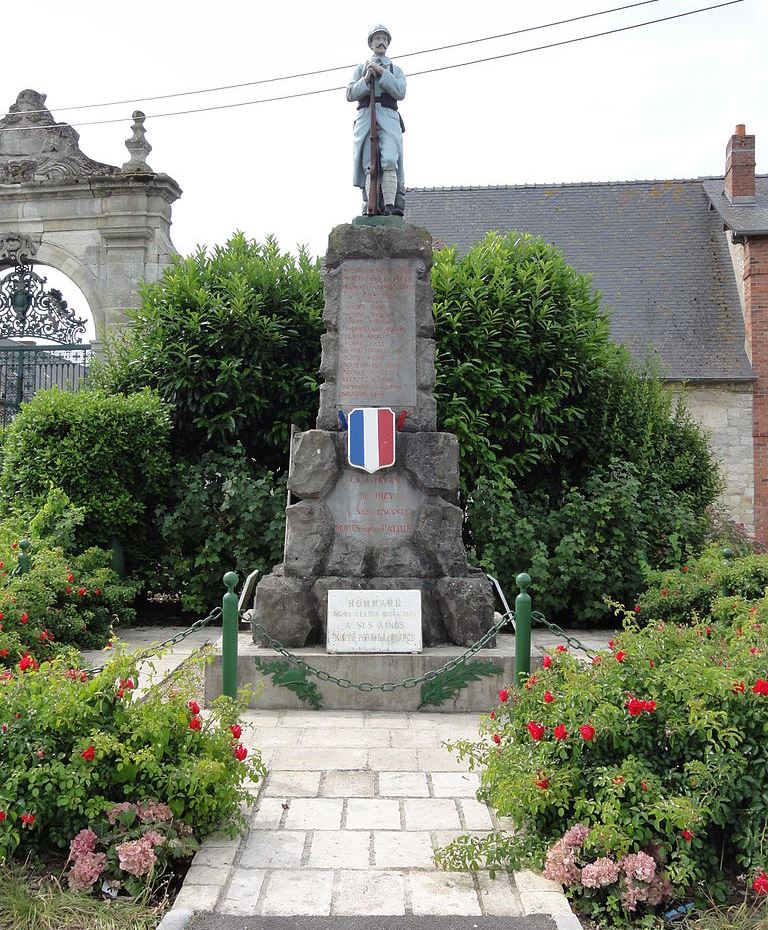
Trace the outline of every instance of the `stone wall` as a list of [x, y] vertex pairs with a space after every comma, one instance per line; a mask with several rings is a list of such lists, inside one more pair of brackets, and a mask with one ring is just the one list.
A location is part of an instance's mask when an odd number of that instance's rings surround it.
[[[692, 417], [703, 426], [709, 435], [711, 448], [722, 467], [726, 485], [722, 498], [724, 507], [736, 522], [743, 523], [750, 533], [755, 532], [754, 507], [754, 473], [752, 432], [753, 390], [751, 382], [710, 385], [691, 384], [685, 385], [685, 396]], [[678, 395], [682, 389], [679, 385], [672, 389]]]

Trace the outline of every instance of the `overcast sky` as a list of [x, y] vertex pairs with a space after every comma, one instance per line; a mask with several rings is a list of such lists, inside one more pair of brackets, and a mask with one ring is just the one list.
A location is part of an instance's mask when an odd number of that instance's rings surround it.
[[[366, 33], [379, 20], [392, 32], [391, 56], [512, 31], [623, 5], [622, 0], [539, 0], [535, 3], [389, 0], [384, 13], [359, 2], [269, 2], [138, 0], [120, 4], [91, 0], [27, 0], [3, 42], [0, 108], [7, 109], [23, 87], [44, 92], [55, 118], [77, 126], [85, 154], [117, 166], [126, 161], [131, 111], [145, 110], [150, 166], [175, 178], [185, 193], [173, 208], [172, 240], [180, 252], [225, 241], [235, 229], [259, 239], [272, 232], [286, 250], [305, 243], [315, 255], [324, 252], [329, 229], [358, 213], [361, 198], [351, 184], [351, 136], [354, 109], [341, 90], [303, 98], [164, 118], [152, 115], [347, 85], [354, 64], [367, 58]], [[657, 0], [637, 7], [565, 25], [400, 60], [410, 79], [401, 111], [405, 121], [405, 173], [407, 186], [427, 187], [681, 178], [723, 174], [725, 144], [738, 122], [757, 135], [757, 170], [768, 172], [768, 0], [748, 0], [708, 12], [555, 48], [420, 76], [415, 71], [509, 53], [710, 6], [715, 0]], [[82, 110], [67, 107], [236, 84], [343, 65], [329, 74], [226, 91]], [[115, 118], [123, 122], [86, 126], [80, 123]]]

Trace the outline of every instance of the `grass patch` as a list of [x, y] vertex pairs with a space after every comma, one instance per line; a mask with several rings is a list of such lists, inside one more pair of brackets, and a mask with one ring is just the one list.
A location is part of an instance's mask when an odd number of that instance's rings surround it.
[[55, 877], [35, 875], [32, 871], [18, 867], [5, 867], [0, 872], [0, 929], [5, 930], [154, 930], [166, 906], [166, 902], [153, 906], [122, 900], [106, 901], [91, 895], [64, 890]]
[[715, 907], [683, 923], [684, 930], [768, 930], [768, 901], [763, 900], [754, 904], [743, 903], [737, 906], [725, 907]]

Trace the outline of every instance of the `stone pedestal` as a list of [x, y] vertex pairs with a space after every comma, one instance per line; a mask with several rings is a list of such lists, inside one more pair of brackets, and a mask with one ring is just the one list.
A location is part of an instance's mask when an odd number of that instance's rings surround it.
[[[436, 431], [434, 392], [434, 330], [430, 279], [431, 241], [427, 231], [408, 226], [396, 228], [343, 225], [332, 231], [326, 258], [325, 311], [318, 428], [293, 436], [288, 484], [294, 502], [287, 508], [284, 561], [257, 586], [253, 618], [288, 647], [324, 642], [328, 591], [333, 589], [374, 590], [416, 589], [422, 592], [422, 634], [425, 647], [450, 642], [461, 645], [473, 644], [493, 623], [493, 596], [489, 580], [469, 568], [461, 536], [463, 514], [458, 505], [458, 443], [454, 435]], [[338, 416], [356, 407], [391, 407], [398, 416], [405, 410], [404, 429], [396, 435], [395, 465], [369, 474], [347, 464], [346, 437]]]

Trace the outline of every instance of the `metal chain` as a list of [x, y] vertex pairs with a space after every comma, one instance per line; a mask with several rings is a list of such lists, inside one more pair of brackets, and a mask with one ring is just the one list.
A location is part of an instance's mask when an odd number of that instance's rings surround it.
[[543, 625], [560, 637], [564, 639], [573, 648], [582, 651], [591, 659], [597, 654], [583, 645], [579, 640], [571, 636], [558, 625], [547, 620], [541, 612], [537, 611], [532, 611], [532, 621]]
[[271, 637], [261, 624], [253, 624], [253, 630], [259, 634], [268, 646], [286, 658], [290, 663], [323, 681], [329, 681], [344, 689], [354, 688], [364, 692], [378, 691], [391, 692], [401, 687], [407, 689], [415, 687], [420, 683], [431, 681], [438, 676], [451, 671], [486, 646], [504, 626], [511, 622], [513, 618], [511, 612], [503, 615], [483, 636], [460, 656], [438, 669], [427, 671], [424, 675], [414, 678], [408, 678], [399, 683], [387, 682], [376, 683], [364, 682], [355, 683], [345, 678], [339, 678], [313, 666], [294, 654], [290, 653], [279, 641]]
[[[222, 613], [222, 607], [216, 607], [208, 616], [195, 622], [187, 629], [178, 633], [154, 647], [136, 655], [135, 661], [140, 662], [165, 649], [166, 647], [175, 645], [185, 639], [194, 632], [220, 617]], [[104, 665], [96, 668], [85, 670], [88, 677], [93, 677], [104, 670], [108, 666]]]

